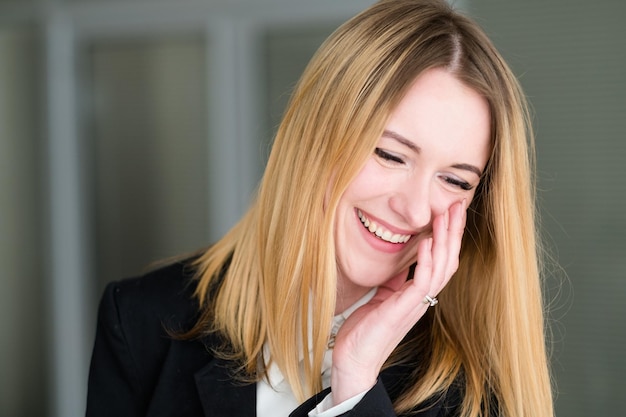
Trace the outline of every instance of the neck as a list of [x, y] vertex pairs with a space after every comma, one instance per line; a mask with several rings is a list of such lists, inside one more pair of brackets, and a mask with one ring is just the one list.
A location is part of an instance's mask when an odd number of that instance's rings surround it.
[[369, 287], [363, 287], [350, 282], [346, 282], [346, 280], [338, 279], [335, 310], [334, 314], [336, 315], [341, 313], [351, 306], [368, 293], [372, 289]]

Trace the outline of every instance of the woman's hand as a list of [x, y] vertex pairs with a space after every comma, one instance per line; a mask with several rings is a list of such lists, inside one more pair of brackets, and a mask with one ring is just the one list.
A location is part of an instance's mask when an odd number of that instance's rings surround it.
[[434, 298], [444, 288], [458, 268], [460, 248], [466, 220], [466, 200], [454, 204], [445, 212], [434, 219], [432, 237], [424, 239], [418, 243], [417, 264], [412, 280], [406, 281], [406, 273], [401, 274], [391, 279], [381, 286], [371, 301], [354, 312], [342, 326], [335, 340], [331, 378], [332, 395], [334, 404], [338, 404], [372, 387], [376, 382], [382, 366], [397, 346], [410, 330], [425, 313], [429, 306], [424, 300], [426, 295]]

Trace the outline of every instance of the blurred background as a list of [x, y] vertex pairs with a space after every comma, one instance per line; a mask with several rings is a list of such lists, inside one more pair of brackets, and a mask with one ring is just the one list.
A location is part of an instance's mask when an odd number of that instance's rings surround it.
[[[273, 132], [294, 83], [317, 46], [339, 24], [374, 1], [370, 0], [0, 0], [0, 417], [65, 417], [83, 415], [88, 367], [99, 295], [107, 282], [143, 272], [154, 261], [204, 247], [225, 232], [245, 210], [263, 170]], [[456, 5], [478, 19], [518, 75], [533, 106], [538, 156], [541, 215], [546, 244], [557, 263], [548, 267], [546, 285], [553, 337], [551, 342], [558, 416], [623, 415], [626, 366], [626, 214], [626, 3], [619, 0], [575, 0], [531, 1], [461, 0]]]

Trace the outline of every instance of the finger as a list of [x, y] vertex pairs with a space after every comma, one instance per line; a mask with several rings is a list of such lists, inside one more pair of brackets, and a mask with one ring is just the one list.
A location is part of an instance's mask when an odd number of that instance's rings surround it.
[[449, 233], [448, 229], [449, 225], [449, 208], [442, 213], [436, 216], [433, 222], [432, 265], [433, 263], [432, 270], [431, 284], [428, 290], [430, 296], [435, 296], [442, 286], [448, 266], [449, 248], [448, 242], [449, 238]]
[[458, 268], [460, 251], [466, 222], [466, 206], [467, 202], [464, 198], [462, 201], [454, 205], [450, 209], [450, 223], [448, 233], [448, 262], [446, 274], [445, 274], [448, 279], [455, 273]]
[[462, 237], [464, 231], [466, 220], [467, 201], [468, 200], [464, 199], [456, 203], [450, 207], [450, 219], [449, 230], [451, 234], [455, 234], [459, 237]]
[[[403, 282], [402, 286], [392, 291], [386, 285], [379, 287], [376, 296], [371, 300], [380, 302], [387, 301], [387, 307], [395, 311], [395, 315], [401, 321], [410, 321], [412, 326], [423, 312], [419, 313], [415, 308], [421, 306], [424, 295], [429, 291], [431, 285], [432, 267], [432, 244], [433, 240], [432, 237], [420, 241], [418, 245], [418, 260], [413, 275], [413, 279], [408, 281]], [[418, 317], [414, 317], [417, 313]]]
[[422, 301], [430, 289], [432, 276], [433, 263], [432, 252], [433, 238], [430, 237], [419, 242], [417, 254], [417, 264], [413, 273], [413, 279], [406, 282], [404, 287], [396, 293], [398, 298], [395, 302], [395, 307], [403, 310], [404, 320], [409, 320], [412, 327], [426, 309]]
[[432, 254], [433, 246], [433, 238], [430, 237], [421, 241], [418, 246], [417, 264], [415, 268], [413, 279], [413, 285], [416, 285], [426, 291], [430, 290], [430, 282], [432, 277], [433, 265], [433, 258]]
[[374, 296], [371, 301], [374, 302], [381, 302], [385, 300], [391, 296], [395, 293], [402, 290], [405, 285], [407, 281], [407, 274], [405, 270], [403, 272], [392, 278], [379, 286]]
[[466, 199], [454, 204], [449, 209], [449, 223], [446, 232], [447, 239], [446, 242], [446, 254], [445, 265], [440, 275], [435, 275], [432, 283], [438, 285], [432, 288], [433, 294], [438, 294], [447, 284], [457, 270], [459, 265], [459, 261], [460, 251], [462, 243], [462, 239], [465, 228], [466, 217], [465, 213], [466, 207]]

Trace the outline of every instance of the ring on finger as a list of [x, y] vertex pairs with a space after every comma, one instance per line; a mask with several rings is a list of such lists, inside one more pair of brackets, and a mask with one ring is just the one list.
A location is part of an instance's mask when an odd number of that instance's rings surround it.
[[424, 304], [428, 304], [432, 307], [438, 304], [438, 300], [436, 297], [432, 297], [428, 295], [427, 294], [424, 298], [423, 302]]

